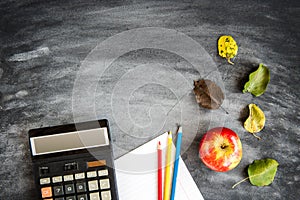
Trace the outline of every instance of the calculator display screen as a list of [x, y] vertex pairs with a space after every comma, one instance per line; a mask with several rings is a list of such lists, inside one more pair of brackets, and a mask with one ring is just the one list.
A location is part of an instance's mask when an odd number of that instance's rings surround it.
[[92, 129], [87, 130], [77, 131], [58, 134], [33, 137], [30, 138], [30, 142], [33, 156], [38, 155], [54, 153], [75, 150], [96, 147], [109, 145], [109, 141], [107, 129], [106, 127], [102, 128]]

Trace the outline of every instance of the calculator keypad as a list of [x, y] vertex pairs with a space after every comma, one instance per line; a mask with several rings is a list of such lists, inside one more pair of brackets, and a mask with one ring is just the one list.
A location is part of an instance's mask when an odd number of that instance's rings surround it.
[[77, 200], [88, 200], [87, 194], [82, 194], [77, 196]]
[[43, 200], [104, 200], [112, 200], [110, 188], [110, 183], [108, 169], [103, 167], [97, 170], [64, 175], [60, 176], [45, 177], [40, 178], [41, 194]]
[[71, 175], [64, 175], [63, 180], [64, 178], [65, 183], [66, 181], [70, 181], [75, 180], [73, 178], [73, 174], [69, 174]]
[[68, 194], [74, 194], [75, 192], [75, 188], [74, 184], [69, 184], [65, 185], [65, 193]]
[[53, 183], [57, 183], [62, 182], [62, 176], [54, 176], [56, 177], [52, 177], [52, 181]]
[[91, 172], [87, 172], [87, 178], [92, 178], [97, 176], [97, 172], [95, 171], [89, 171]]
[[80, 182], [76, 183], [76, 191], [80, 193], [82, 192], [86, 192], [87, 191], [86, 187], [86, 183], [84, 182]]
[[98, 188], [98, 184], [97, 180], [91, 180], [93, 181], [88, 181], [88, 185], [89, 191], [94, 191], [100, 189]]
[[50, 178], [41, 178], [40, 181], [41, 186], [42, 185], [49, 184], [50, 182]]
[[108, 170], [106, 169], [102, 170], [100, 170], [98, 171], [98, 175], [99, 177], [104, 176], [108, 176]]
[[42, 197], [45, 198], [53, 196], [52, 195], [52, 188], [50, 187], [43, 187], [41, 190]]
[[63, 186], [55, 186], [53, 187], [54, 195], [55, 196], [59, 196], [64, 195], [64, 193]]
[[77, 173], [75, 174], [75, 178], [76, 180], [80, 179], [84, 179], [85, 177], [85, 173], [83, 172], [81, 173]]
[[109, 179], [101, 179], [103, 180], [99, 180], [100, 184], [100, 188], [103, 190], [104, 189], [109, 189], [110, 187]]
[[96, 193], [90, 193], [90, 200], [100, 200], [99, 192], [94, 192]]
[[102, 190], [101, 195], [102, 200], [111, 200], [111, 192], [109, 191], [103, 191]]

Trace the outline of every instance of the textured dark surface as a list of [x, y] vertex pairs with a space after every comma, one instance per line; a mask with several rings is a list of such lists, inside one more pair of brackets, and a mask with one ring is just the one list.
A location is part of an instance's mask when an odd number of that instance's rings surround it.
[[[218, 75], [226, 97], [221, 109], [212, 111], [198, 107], [192, 92], [193, 80], [206, 76], [215, 78], [208, 73], [200, 73], [186, 60], [176, 54], [164, 50], [147, 48], [128, 52], [117, 59], [106, 69], [93, 92], [96, 118], [109, 118], [115, 145], [115, 156], [117, 157], [164, 131], [176, 129], [176, 122], [184, 125], [185, 134], [190, 136], [191, 140], [186, 142], [182, 156], [205, 199], [300, 199], [300, 168], [299, 147], [300, 141], [299, 90], [300, 62], [299, 56], [300, 8], [298, 1], [216, 1], [103, 1], [27, 1], [0, 1], [0, 8], [0, 128], [0, 199], [36, 199], [32, 173], [27, 131], [32, 128], [70, 123], [74, 122], [72, 102], [75, 81], [81, 64], [89, 53], [102, 41], [123, 31], [146, 27], [161, 27], [178, 31], [190, 37], [202, 46], [218, 69]], [[234, 170], [224, 173], [217, 173], [208, 169], [199, 161], [197, 151], [199, 141], [207, 129], [218, 125], [223, 125], [237, 132], [243, 144], [243, 157], [241, 163]], [[232, 185], [247, 176], [245, 169], [254, 160], [268, 157], [276, 159], [280, 164], [274, 181], [269, 187], [253, 187], [248, 181], [231, 190]], [[271, 80], [266, 92], [258, 98], [241, 92], [250, 72], [254, 71], [262, 61], [271, 70]], [[248, 103], [256, 103], [265, 113], [267, 119], [265, 128], [258, 135], [263, 139], [259, 141], [243, 129], [243, 122], [247, 117], [247, 107]], [[218, 37], [223, 34], [233, 35], [239, 46], [239, 51], [233, 66], [217, 55], [216, 45]], [[118, 86], [128, 88], [130, 85], [120, 85], [130, 73], [145, 69], [143, 65], [147, 67], [147, 71], [135, 77], [132, 93], [118, 92]], [[174, 85], [178, 84], [179, 93], [161, 84], [155, 82], [144, 84], [142, 75], [148, 77], [157, 73], [157, 78], [174, 81]], [[188, 82], [187, 86], [181, 88], [176, 79], [176, 73], [181, 74]], [[150, 120], [151, 116], [168, 118], [160, 127]], [[176, 104], [179, 98], [176, 94], [185, 94], [182, 110], [178, 110]], [[129, 118], [124, 114], [117, 112], [128, 105]], [[82, 112], [82, 120], [89, 119], [89, 113]], [[89, 102], [89, 96], [81, 96], [82, 102]], [[122, 104], [122, 98], [130, 96], [126, 105]], [[147, 127], [155, 132], [140, 131]], [[123, 123], [132, 125], [123, 129]], [[209, 71], [210, 66], [203, 66]], [[224, 109], [230, 114], [225, 114]]]

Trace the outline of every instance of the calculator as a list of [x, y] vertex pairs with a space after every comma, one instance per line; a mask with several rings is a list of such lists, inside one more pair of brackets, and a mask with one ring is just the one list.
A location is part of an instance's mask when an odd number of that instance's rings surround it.
[[119, 200], [118, 196], [116, 178], [113, 159], [113, 154], [108, 121], [105, 119], [93, 121], [48, 127], [29, 130], [29, 140], [38, 199], [45, 200]]

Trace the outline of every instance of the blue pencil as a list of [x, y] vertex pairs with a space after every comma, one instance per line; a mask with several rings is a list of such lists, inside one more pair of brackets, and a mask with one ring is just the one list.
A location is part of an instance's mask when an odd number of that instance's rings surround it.
[[182, 127], [179, 127], [177, 136], [176, 149], [175, 159], [174, 166], [173, 176], [172, 183], [171, 197], [170, 200], [174, 200], [175, 198], [176, 181], [177, 180], [178, 168], [180, 152], [182, 137]]

